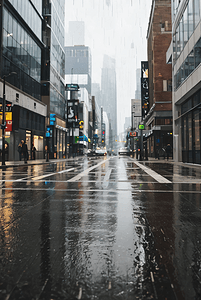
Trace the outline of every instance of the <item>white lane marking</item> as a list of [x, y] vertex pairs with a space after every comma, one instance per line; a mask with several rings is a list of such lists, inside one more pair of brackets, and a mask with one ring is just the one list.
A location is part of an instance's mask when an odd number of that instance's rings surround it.
[[162, 183], [173, 183], [167, 179], [154, 171], [151, 169], [147, 167], [142, 164], [139, 163], [135, 161], [135, 164], [138, 166], [149, 175], [154, 178], [157, 182]]
[[26, 177], [15, 180], [13, 180], [13, 182], [17, 182], [24, 181], [26, 179], [28, 179], [32, 177], [30, 176], [28, 177]]
[[80, 286], [79, 290], [79, 294], [77, 298], [79, 300], [82, 298], [82, 288]]
[[86, 176], [89, 172], [103, 164], [107, 162], [105, 161], [107, 161], [111, 158], [104, 160], [99, 163], [98, 164], [87, 169], [74, 177], [66, 181], [69, 182], [75, 182], [79, 180], [84, 176]]
[[34, 181], [42, 179], [48, 177], [58, 174], [62, 174], [61, 173], [73, 171], [75, 168], [69, 168], [71, 169], [64, 170], [59, 172], [47, 174], [39, 176], [32, 178], [33, 181], [34, 179]]
[[108, 169], [108, 170], [105, 176], [104, 175], [104, 180], [102, 181], [108, 181], [110, 177], [111, 173], [113, 169], [112, 168]]
[[150, 272], [151, 276], [151, 280], [153, 284], [154, 282], [154, 277], [152, 272]]

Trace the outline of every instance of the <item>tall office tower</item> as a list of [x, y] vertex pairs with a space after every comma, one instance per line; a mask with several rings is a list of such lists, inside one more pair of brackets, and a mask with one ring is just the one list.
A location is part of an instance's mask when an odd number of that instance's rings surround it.
[[96, 101], [100, 108], [102, 105], [102, 96], [101, 92], [100, 85], [99, 83], [92, 83], [92, 94], [94, 97], [95, 95]]
[[[20, 1], [6, 0], [0, 2], [0, 65], [1, 63], [0, 74], [1, 78], [0, 83], [0, 90], [1, 104], [2, 106], [3, 88], [3, 79], [5, 78], [6, 109], [9, 113], [6, 112], [7, 126], [5, 130], [5, 140], [9, 151], [8, 160], [19, 160], [19, 154], [17, 151], [17, 146], [22, 139], [27, 142], [29, 153], [31, 159], [31, 147], [33, 143], [37, 149], [37, 158], [43, 158], [43, 147], [45, 127], [46, 105], [41, 102], [41, 59], [43, 47], [42, 38], [42, 0], [26, 0]], [[2, 132], [0, 129], [0, 143], [2, 143]]]
[[91, 93], [91, 63], [92, 65], [91, 58], [91, 51], [89, 47], [83, 46], [67, 46], [69, 47], [65, 47], [65, 82], [68, 83], [77, 83], [82, 88], [86, 88], [86, 89], [90, 95]]
[[141, 69], [137, 69], [136, 72], [136, 88], [135, 95], [135, 99], [141, 99]]
[[65, 76], [65, 64], [64, 41], [64, 14], [65, 0], [43, 0], [43, 15], [44, 19], [43, 28], [43, 41], [45, 45], [42, 58], [43, 67], [42, 78], [42, 101], [47, 104], [47, 112], [48, 116], [47, 125], [47, 134], [50, 153], [50, 157], [59, 158], [65, 154], [65, 145], [66, 147], [65, 138], [66, 129], [65, 112], [65, 99], [64, 94], [65, 88], [64, 84]]
[[66, 37], [65, 42], [66, 42], [65, 46], [86, 45], [85, 44], [85, 23], [82, 21], [71, 21], [67, 24], [69, 24], [68, 32], [66, 33]]
[[101, 81], [102, 101], [102, 105], [104, 110], [108, 115], [108, 117], [111, 121], [112, 137], [111, 137], [114, 141], [117, 134], [117, 105], [116, 84], [116, 72], [115, 59], [112, 58], [106, 55], [104, 55], [103, 61], [103, 65], [101, 77]]

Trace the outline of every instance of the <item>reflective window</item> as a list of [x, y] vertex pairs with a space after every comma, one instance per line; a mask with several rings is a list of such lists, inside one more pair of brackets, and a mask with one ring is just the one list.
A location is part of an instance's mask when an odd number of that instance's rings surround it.
[[195, 68], [194, 53], [194, 50], [192, 50], [188, 57], [189, 59], [189, 75]]
[[183, 16], [184, 33], [184, 47], [188, 41], [188, 18], [187, 9], [186, 9]]
[[196, 44], [194, 48], [195, 58], [195, 67], [197, 67], [201, 62], [201, 39], [199, 39], [199, 40]]
[[200, 20], [200, 0], [194, 0], [194, 14], [195, 26], [196, 28]]
[[[40, 87], [37, 85], [40, 84], [41, 78], [41, 49], [31, 37], [10, 13], [4, 7], [4, 18], [3, 41], [3, 53], [6, 59], [4, 63], [4, 72], [8, 73], [15, 70], [22, 77], [20, 78], [21, 84], [19, 85], [19, 81], [13, 84], [15, 85], [28, 93], [32, 95], [37, 95], [37, 98], [40, 99]], [[39, 83], [32, 83], [36, 81]]]
[[188, 15], [189, 29], [189, 37], [191, 36], [194, 30], [194, 25], [193, 10], [193, 0], [189, 0], [188, 6], [187, 7], [188, 11]]
[[[41, 40], [42, 34], [42, 20], [38, 14], [36, 10], [36, 8], [41, 16], [42, 8], [42, 0], [32, 0], [32, 2], [28, 0], [9, 0], [9, 1], [18, 12], [25, 21], [40, 40]], [[33, 2], [35, 9], [34, 8], [32, 4]]]

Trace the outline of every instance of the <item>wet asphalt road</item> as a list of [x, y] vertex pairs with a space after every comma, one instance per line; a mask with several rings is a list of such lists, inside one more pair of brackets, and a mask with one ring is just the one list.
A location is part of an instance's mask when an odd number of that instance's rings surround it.
[[0, 217], [1, 224], [0, 231], [1, 242], [0, 253], [0, 299], [44, 300], [98, 299], [102, 300], [117, 299], [188, 299], [201, 299], [201, 168], [162, 162], [139, 162], [127, 157], [110, 157], [106, 158], [83, 158], [44, 165], [25, 165], [0, 171], [1, 196]]

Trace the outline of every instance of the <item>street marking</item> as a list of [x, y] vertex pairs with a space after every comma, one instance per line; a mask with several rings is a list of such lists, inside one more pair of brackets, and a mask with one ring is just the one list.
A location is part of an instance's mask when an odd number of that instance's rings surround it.
[[107, 161], [111, 158], [104, 160], [99, 163], [98, 164], [87, 169], [74, 177], [66, 181], [69, 182], [75, 182], [79, 180], [84, 176], [86, 176], [89, 172], [103, 164], [107, 162], [105, 161]]
[[154, 277], [152, 272], [150, 272], [151, 276], [152, 283], [154, 283]]
[[138, 166], [149, 175], [154, 178], [157, 182], [162, 183], [173, 183], [167, 179], [154, 171], [151, 169], [147, 167], [142, 164], [139, 163], [135, 161], [135, 164]]
[[80, 286], [79, 290], [79, 294], [77, 298], [79, 300], [82, 298], [82, 288]]
[[30, 176], [22, 178], [15, 180], [14, 181], [14, 182], [18, 182], [23, 181], [26, 179], [28, 179], [32, 177]]
[[65, 170], [54, 173], [50, 173], [50, 174], [43, 175], [36, 177], [32, 178], [33, 181], [34, 179], [34, 181], [42, 179], [48, 177], [59, 174], [72, 171], [76, 169], [75, 168], [71, 168], [66, 170]]
[[104, 180], [102, 181], [108, 181], [110, 177], [111, 173], [113, 169], [111, 167], [107, 172], [105, 176], [104, 175]]

